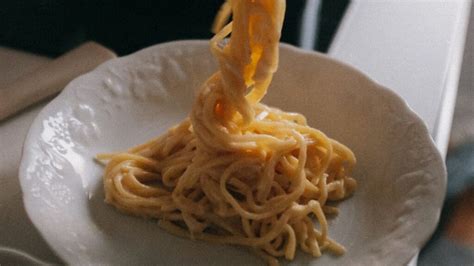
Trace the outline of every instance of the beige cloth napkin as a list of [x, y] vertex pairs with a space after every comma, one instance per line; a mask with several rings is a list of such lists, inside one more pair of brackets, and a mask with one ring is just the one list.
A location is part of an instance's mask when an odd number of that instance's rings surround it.
[[116, 56], [114, 52], [94, 42], [87, 42], [54, 60], [21, 77], [6, 87], [0, 89], [0, 121], [39, 101], [56, 94], [60, 91], [73, 79], [80, 75], [92, 70], [102, 63]]

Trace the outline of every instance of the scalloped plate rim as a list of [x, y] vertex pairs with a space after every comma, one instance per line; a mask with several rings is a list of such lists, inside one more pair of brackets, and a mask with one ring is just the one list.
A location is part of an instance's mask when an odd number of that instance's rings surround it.
[[[141, 50], [126, 56], [113, 59], [106, 62], [99, 66], [94, 70], [79, 77], [70, 82], [62, 92], [58, 96], [45, 106], [34, 120], [25, 139], [22, 151], [22, 157], [19, 172], [20, 183], [23, 193], [23, 199], [27, 214], [30, 219], [43, 237], [46, 238], [42, 229], [41, 221], [37, 221], [34, 214], [30, 202], [32, 198], [30, 194], [25, 192], [28, 188], [27, 172], [26, 170], [29, 164], [30, 156], [29, 146], [35, 141], [35, 137], [37, 133], [35, 129], [48, 115], [52, 110], [58, 107], [58, 104], [65, 100], [65, 94], [73, 90], [78, 82], [85, 76], [91, 76], [105, 70], [111, 66], [125, 63], [132, 58], [138, 57], [156, 49], [164, 49], [168, 46], [181, 45], [201, 45], [209, 42], [206, 40], [182, 40], [158, 44]], [[412, 110], [408, 103], [393, 91], [381, 85], [359, 70], [347, 64], [317, 52], [305, 51], [293, 46], [282, 43], [281, 48], [297, 55], [317, 59], [324, 59], [330, 63], [335, 64], [347, 69], [357, 75], [361, 77], [378, 89], [377, 93], [382, 94], [390, 98], [391, 101], [400, 107], [401, 111], [410, 116], [414, 123], [418, 125], [424, 138], [425, 143], [435, 157], [433, 163], [439, 165], [442, 171], [441, 176], [441, 185], [438, 189], [441, 191], [446, 191], [446, 170], [443, 159], [436, 148], [434, 143], [423, 120]], [[442, 199], [444, 199], [444, 194], [438, 196], [438, 206], [431, 206], [438, 211], [437, 218], [431, 222], [429, 231], [433, 232], [439, 219], [439, 213], [441, 209]], [[414, 244], [420, 248], [429, 238], [431, 234], [420, 237]], [[47, 241], [54, 252], [61, 256], [48, 241]], [[414, 250], [413, 255], [418, 251]]]

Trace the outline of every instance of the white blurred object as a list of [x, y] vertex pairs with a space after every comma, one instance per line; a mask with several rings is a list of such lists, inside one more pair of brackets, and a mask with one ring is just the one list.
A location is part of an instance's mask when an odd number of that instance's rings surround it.
[[317, 34], [319, 26], [319, 21], [320, 11], [322, 0], [307, 0], [304, 9], [301, 22], [301, 27], [299, 37], [300, 35], [299, 42], [299, 46], [303, 49], [310, 50], [314, 50], [318, 38]]
[[434, 1], [412, 0], [382, 0], [378, 1], [352, 0], [329, 50], [329, 54], [333, 57], [350, 64], [363, 71], [380, 83], [394, 90], [405, 99], [414, 111], [420, 115], [427, 125], [441, 153], [446, 154], [459, 77], [470, 10], [471, 1], [467, 0]]

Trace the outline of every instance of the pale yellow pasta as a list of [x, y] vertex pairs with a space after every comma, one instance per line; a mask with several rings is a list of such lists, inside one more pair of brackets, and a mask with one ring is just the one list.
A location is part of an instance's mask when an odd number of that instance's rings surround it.
[[[103, 179], [107, 202], [127, 213], [139, 216], [157, 218], [161, 228], [179, 236], [219, 243], [250, 247], [271, 265], [278, 264], [277, 258], [294, 259], [297, 248], [318, 258], [325, 251], [331, 251], [336, 254], [344, 254], [344, 248], [328, 236], [328, 226], [325, 213], [337, 213], [337, 208], [326, 205], [330, 201], [337, 201], [348, 197], [356, 187], [356, 181], [349, 175], [356, 160], [350, 149], [308, 125], [303, 115], [285, 112], [260, 103], [266, 92], [278, 65], [278, 46], [285, 8], [285, 0], [233, 0], [227, 2], [221, 9], [214, 25], [217, 32], [211, 42], [211, 50], [219, 63], [219, 70], [209, 78], [201, 88], [188, 118], [159, 137], [122, 153], [98, 155], [98, 159], [107, 162]], [[225, 25], [232, 11], [232, 22]]]

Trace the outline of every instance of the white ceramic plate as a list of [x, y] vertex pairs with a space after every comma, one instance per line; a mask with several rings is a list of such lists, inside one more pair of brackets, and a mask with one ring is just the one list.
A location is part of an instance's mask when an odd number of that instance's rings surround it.
[[[58, 255], [70, 264], [94, 264], [233, 265], [255, 265], [263, 262], [242, 247], [216, 245], [183, 239], [170, 235], [159, 229], [155, 221], [123, 215], [104, 203], [101, 176], [103, 169], [92, 160], [97, 153], [123, 150], [160, 134], [186, 116], [190, 109], [194, 92], [216, 68], [206, 41], [179, 41], [155, 46], [126, 57], [111, 60], [91, 72], [76, 79], [38, 115], [32, 126], [25, 143], [20, 171], [20, 176], [26, 209], [34, 224]], [[282, 44], [280, 66], [264, 102], [285, 110], [303, 113], [311, 126], [321, 129], [330, 136], [348, 145], [356, 154], [358, 162], [354, 175], [360, 184], [354, 196], [340, 204], [340, 215], [330, 221], [330, 235], [347, 247], [347, 253], [340, 258], [325, 254], [318, 259], [299, 253], [291, 265], [376, 265], [404, 265], [416, 254], [435, 228], [445, 191], [446, 176], [443, 161], [434, 146], [423, 123], [398, 96], [376, 84], [354, 69], [320, 54], [306, 52]]]

